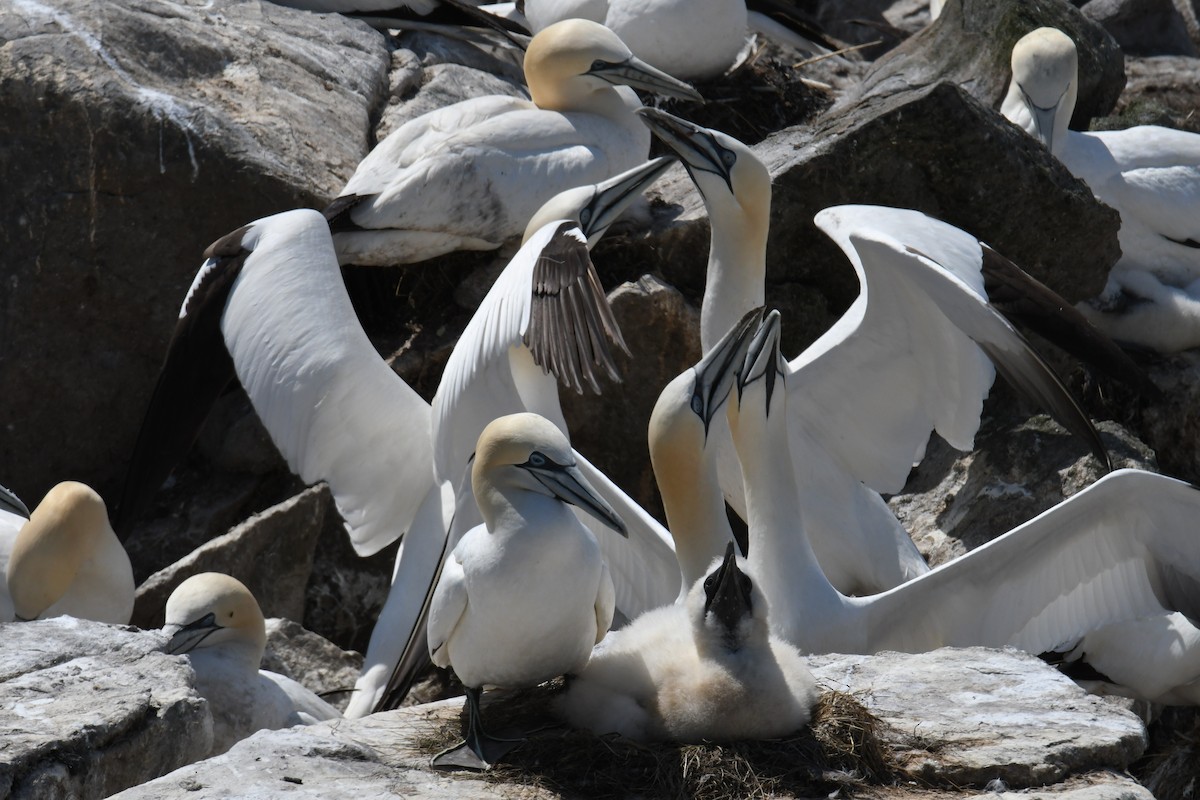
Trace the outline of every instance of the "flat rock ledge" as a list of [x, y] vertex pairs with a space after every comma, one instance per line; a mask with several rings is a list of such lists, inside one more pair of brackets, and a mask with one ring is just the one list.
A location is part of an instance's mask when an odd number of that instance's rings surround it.
[[211, 749], [212, 729], [207, 704], [192, 690], [193, 674], [185, 659], [159, 652], [166, 640], [162, 635], [61, 616], [53, 620], [0, 624], [0, 798], [39, 800], [46, 798], [97, 799], [157, 777], [200, 758]]
[[[1075, 800], [1146, 800], [1153, 795], [1120, 773], [1145, 747], [1145, 730], [1137, 716], [1088, 694], [1039, 660], [1021, 652], [969, 648], [914, 655], [892, 653], [870, 656], [825, 655], [811, 659], [814, 673], [824, 688], [850, 692], [886, 724], [885, 738], [913, 782], [907, 787], [882, 787], [866, 796], [884, 798], [910, 797], [918, 785], [921, 797], [961, 797], [987, 790], [1000, 797], [1069, 797]], [[352, 720], [340, 720], [304, 728], [258, 733], [220, 756], [187, 767], [117, 795], [122, 800], [237, 797], [252, 800], [281, 797], [363, 800], [396, 796], [428, 798], [546, 798], [559, 796], [541, 787], [498, 783], [476, 775], [435, 773], [427, 769], [430, 745], [446, 727], [459, 723], [461, 697]], [[1019, 792], [1031, 786], [1042, 787], [1034, 793]]]

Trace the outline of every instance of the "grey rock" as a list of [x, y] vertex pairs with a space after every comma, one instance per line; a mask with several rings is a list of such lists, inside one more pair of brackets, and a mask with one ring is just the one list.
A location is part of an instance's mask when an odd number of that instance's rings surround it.
[[1037, 657], [1017, 651], [980, 648], [945, 648], [922, 654], [884, 654], [873, 656], [823, 655], [809, 657], [810, 667], [820, 686], [851, 693], [891, 729], [883, 735], [896, 751], [905, 770], [913, 777], [944, 785], [984, 787], [995, 779], [1015, 790], [1060, 782], [1073, 773], [1105, 768], [1122, 770], [1140, 756], [1146, 745], [1146, 731], [1138, 717], [1089, 694]]
[[1191, 41], [1184, 18], [1171, 0], [1091, 0], [1081, 8], [1083, 14], [1103, 26], [1116, 41], [1126, 54], [1147, 56], [1166, 55], [1197, 55], [1196, 45]]
[[4, 731], [0, 755], [0, 797], [34, 800], [53, 797], [99, 798], [144, 782], [203, 757], [211, 747], [212, 729], [206, 703], [192, 691], [193, 674], [185, 659], [158, 652], [166, 641], [164, 636], [62, 616], [51, 620], [0, 625], [0, 730]]
[[1096, 120], [1093, 125], [1094, 130], [1126, 128], [1136, 125], [1149, 124], [1178, 128], [1200, 133], [1200, 82], [1195, 78], [1200, 72], [1200, 59], [1184, 56], [1158, 56], [1146, 58], [1128, 58], [1126, 64], [1128, 83], [1112, 116]]
[[[1086, 129], [1089, 119], [1107, 114], [1115, 104], [1124, 84], [1121, 51], [1105, 30], [1062, 0], [948, 0], [938, 19], [877, 60], [862, 82], [861, 95], [892, 94], [903, 89], [922, 87], [944, 80], [962, 86], [986, 106], [997, 108], [1009, 84], [1012, 46], [1025, 34], [1041, 26], [1057, 27], [1077, 42], [1080, 63], [1078, 97], [1071, 127]], [[859, 98], [852, 94], [842, 102], [855, 102]]]
[[1163, 358], [1148, 366], [1149, 376], [1162, 393], [1158, 399], [1143, 401], [1136, 430], [1156, 452], [1163, 471], [1189, 481], [1200, 482], [1200, 351], [1193, 350]]
[[340, 711], [344, 711], [361, 668], [363, 659], [360, 653], [345, 651], [325, 638], [306, 629], [294, 621], [272, 617], [266, 620], [267, 642], [261, 668], [282, 674], [295, 680], [319, 695]]
[[312, 568], [316, 543], [323, 529], [325, 517], [333, 505], [327, 487], [321, 484], [247, 520], [225, 534], [205, 543], [187, 557], [151, 576], [139, 587], [136, 595], [133, 623], [145, 628], [161, 627], [166, 602], [172, 591], [187, 578], [203, 572], [219, 572], [231, 575], [244, 583], [255, 596], [265, 615], [303, 619], [305, 610], [305, 591]]
[[290, 207], [325, 204], [366, 151], [373, 109], [385, 101], [388, 55], [383, 37], [358, 22], [300, 12], [256, 0], [192, 0], [167, 4], [149, 1], [41, 0], [9, 4], [0, 19], [0, 103], [4, 199], [0, 201], [0, 239], [7, 263], [0, 291], [5, 336], [0, 354], [0, 383], [23, 388], [0, 399], [0, 418], [5, 430], [0, 456], [19, 495], [39, 496], [64, 476], [83, 480], [113, 499], [180, 305], [206, 245], [243, 223]]

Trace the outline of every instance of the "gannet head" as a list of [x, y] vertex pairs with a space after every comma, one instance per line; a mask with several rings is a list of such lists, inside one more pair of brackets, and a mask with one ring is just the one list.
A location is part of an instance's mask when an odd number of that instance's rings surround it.
[[602, 90], [610, 90], [616, 85], [625, 85], [667, 95], [694, 100], [703, 99], [691, 87], [635, 57], [615, 33], [599, 23], [582, 19], [568, 19], [546, 27], [532, 38], [524, 58], [524, 70], [532, 101], [540, 108], [554, 110], [589, 110], [592, 104], [589, 95]]
[[1027, 34], [1016, 43], [1011, 55], [1012, 80], [1000, 110], [1008, 119], [1043, 141], [1053, 154], [1061, 147], [1076, 102], [1078, 87], [1078, 55], [1076, 45], [1069, 36], [1056, 28], [1042, 27]]
[[738, 220], [739, 230], [761, 234], [764, 245], [770, 216], [771, 186], [769, 171], [751, 148], [727, 134], [703, 127], [655, 108], [647, 107], [637, 110], [643, 121], [660, 140], [678, 154], [714, 217], [731, 216]]
[[61, 598], [68, 590], [86, 563], [95, 557], [105, 544], [120, 549], [120, 545], [110, 525], [104, 501], [93, 489], [81, 483], [67, 481], [53, 487], [33, 512], [16, 537], [6, 573], [10, 593], [17, 618], [26, 620], [35, 619]]
[[697, 649], [702, 657], [737, 652], [748, 644], [768, 642], [767, 601], [761, 591], [743, 570], [736, 555], [734, 544], [729, 542], [724, 557], [713, 561], [706, 577], [696, 583], [689, 592], [686, 603]]
[[577, 467], [574, 453], [567, 438], [553, 423], [537, 414], [524, 412], [495, 419], [485, 427], [478, 440], [472, 468], [472, 485], [477, 503], [489, 530], [493, 530], [500, 514], [511, 505], [510, 493], [514, 490], [547, 495], [578, 506], [623, 535], [627, 535], [623, 521], [582, 475]]
[[676, 161], [673, 157], [658, 157], [597, 184], [591, 184], [567, 190], [556, 195], [545, 203], [532, 217], [524, 233], [523, 244], [529, 240], [542, 226], [557, 220], [569, 220], [575, 222], [587, 237], [589, 249], [604, 235], [608, 228], [640, 194]]
[[195, 575], [185, 580], [172, 592], [166, 604], [164, 630], [172, 636], [165, 649], [167, 653], [182, 654], [201, 648], [221, 647], [229, 652], [241, 652], [246, 660], [257, 666], [262, 657], [266, 641], [265, 622], [259, 604], [248, 588], [236, 578], [221, 573], [209, 572]]

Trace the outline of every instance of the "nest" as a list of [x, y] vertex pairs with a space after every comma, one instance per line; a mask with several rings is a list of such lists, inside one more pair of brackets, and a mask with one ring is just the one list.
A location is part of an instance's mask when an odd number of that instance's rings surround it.
[[[527, 730], [555, 724], [533, 734], [487, 773], [488, 780], [498, 783], [534, 786], [566, 796], [598, 798], [690, 798], [716, 800], [766, 797], [782, 795], [824, 796], [836, 791], [849, 796], [873, 786], [894, 785], [901, 773], [888, 747], [882, 742], [882, 723], [850, 694], [827, 690], [815, 706], [811, 724], [791, 737], [775, 740], [693, 744], [639, 743], [614, 735], [598, 736], [587, 731], [569, 730], [547, 717], [554, 695], [563, 690], [561, 681], [511, 694], [484, 705], [484, 724], [498, 735], [505, 735], [503, 728], [511, 726]], [[417, 745], [431, 755], [461, 740], [459, 724], [447, 724]]]

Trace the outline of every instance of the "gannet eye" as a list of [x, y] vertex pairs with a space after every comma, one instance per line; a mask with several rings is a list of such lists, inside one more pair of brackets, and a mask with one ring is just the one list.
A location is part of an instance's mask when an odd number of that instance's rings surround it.
[[533, 452], [529, 457], [527, 464], [536, 467], [544, 467], [547, 463], [547, 458], [542, 454], [538, 452]]
[[737, 157], [736, 153], [732, 150], [724, 149], [721, 153], [721, 159], [726, 168], [730, 168], [736, 163]]
[[590, 208], [584, 208], [580, 213], [580, 222], [582, 226], [587, 226], [590, 221], [592, 216], [592, 212]]
[[590, 71], [599, 71], [604, 69], [609, 66], [608, 62], [601, 59], [597, 59], [591, 64]]
[[698, 394], [692, 396], [690, 404], [691, 410], [698, 416], [703, 416], [703, 400]]

